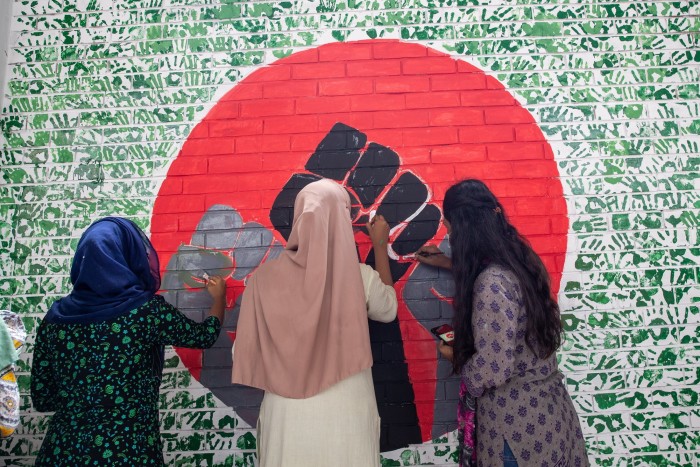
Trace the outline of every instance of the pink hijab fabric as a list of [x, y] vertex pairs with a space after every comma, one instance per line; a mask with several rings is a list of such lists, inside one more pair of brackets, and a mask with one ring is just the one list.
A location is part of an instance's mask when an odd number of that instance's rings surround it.
[[284, 251], [277, 259], [265, 263], [250, 277], [243, 295], [236, 335], [232, 382], [263, 389], [287, 398], [301, 399], [313, 396], [342, 380], [370, 367], [372, 363], [365, 296], [350, 217], [350, 198], [346, 191], [335, 182], [324, 179], [308, 185], [300, 191], [295, 201], [292, 231]]

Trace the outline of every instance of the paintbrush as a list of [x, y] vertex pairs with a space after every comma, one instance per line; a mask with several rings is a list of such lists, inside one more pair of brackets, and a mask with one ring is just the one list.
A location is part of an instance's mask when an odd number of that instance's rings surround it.
[[418, 252], [410, 255], [406, 255], [402, 258], [410, 259], [414, 259], [415, 260], [417, 256], [426, 257], [428, 257], [440, 255], [444, 255], [444, 252], [428, 252], [424, 251], [422, 252]]

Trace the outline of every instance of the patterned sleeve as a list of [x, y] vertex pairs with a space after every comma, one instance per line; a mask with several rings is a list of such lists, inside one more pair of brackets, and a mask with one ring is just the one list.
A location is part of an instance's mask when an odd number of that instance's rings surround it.
[[56, 404], [58, 391], [55, 385], [51, 371], [51, 363], [49, 359], [51, 353], [47, 347], [47, 340], [45, 334], [46, 330], [46, 326], [43, 321], [39, 326], [35, 340], [32, 358], [30, 389], [32, 403], [35, 409], [40, 412], [48, 412], [57, 410]]
[[462, 376], [469, 392], [475, 397], [480, 397], [488, 389], [501, 386], [514, 374], [516, 361], [515, 349], [518, 336], [518, 322], [524, 314], [523, 306], [519, 294], [519, 285], [502, 273], [487, 270], [478, 277], [475, 283], [472, 322], [476, 351], [463, 367]]
[[154, 324], [157, 331], [157, 340], [159, 344], [190, 348], [209, 348], [214, 344], [218, 337], [221, 327], [220, 321], [215, 316], [210, 316], [201, 322], [197, 322], [187, 317], [175, 307], [168, 303], [161, 296], [156, 296], [159, 302], [156, 307], [157, 311], [155, 315]]

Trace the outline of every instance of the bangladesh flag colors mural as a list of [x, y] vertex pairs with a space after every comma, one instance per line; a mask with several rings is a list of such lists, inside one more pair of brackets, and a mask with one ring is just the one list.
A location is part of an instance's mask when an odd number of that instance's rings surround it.
[[161, 393], [161, 430], [169, 465], [255, 465], [255, 424], [262, 395], [258, 390], [229, 384], [241, 293], [255, 268], [278, 255], [288, 238], [293, 197], [307, 184], [324, 177], [340, 182], [353, 199], [353, 222], [360, 258], [372, 264], [374, 254], [363, 225], [372, 213], [383, 214], [391, 226], [389, 253], [400, 307], [396, 322], [370, 325], [383, 465], [455, 465], [458, 380], [439, 356], [429, 328], [451, 320], [452, 276], [415, 263], [409, 255], [426, 243], [449, 249], [441, 217], [442, 196], [449, 185], [464, 178], [483, 178], [503, 202], [507, 214], [543, 258], [559, 300], [567, 334], [558, 358], [583, 426], [592, 465], [695, 465], [700, 451], [698, 262], [700, 87], [699, 2], [397, 1], [243, 2], [159, 0], [22, 0], [13, 2], [6, 80], [0, 118], [2, 183], [0, 187], [0, 307], [20, 313], [31, 336], [17, 366], [22, 402], [22, 425], [11, 439], [0, 440], [0, 458], [8, 465], [31, 465], [50, 418], [33, 410], [28, 395], [33, 333], [52, 301], [71, 290], [67, 271], [78, 237], [93, 220], [108, 215], [129, 216], [148, 231], [161, 260], [162, 295], [194, 319], [201, 320], [210, 303], [201, 281], [203, 272], [227, 276], [229, 309], [219, 341], [209, 350], [168, 349]]

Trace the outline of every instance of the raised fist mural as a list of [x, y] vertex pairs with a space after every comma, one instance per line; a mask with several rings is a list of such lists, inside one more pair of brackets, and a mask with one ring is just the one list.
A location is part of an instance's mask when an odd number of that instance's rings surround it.
[[452, 320], [451, 297], [455, 288], [450, 274], [415, 262], [410, 255], [427, 242], [449, 251], [439, 208], [445, 189], [458, 180], [469, 177], [484, 179], [503, 203], [514, 224], [527, 236], [547, 264], [556, 293], [566, 250], [567, 215], [551, 149], [531, 116], [497, 81], [471, 65], [416, 44], [382, 40], [329, 44], [297, 53], [255, 71], [224, 95], [192, 132], [169, 169], [154, 206], [151, 226], [152, 242], [160, 254], [165, 298], [199, 320], [211, 302], [203, 287], [203, 274], [227, 276], [229, 304], [222, 334], [212, 350], [175, 349], [190, 373], [250, 425], [255, 427], [262, 391], [231, 385], [231, 347], [234, 343], [240, 298], [246, 279], [259, 265], [278, 256], [290, 232], [294, 199], [303, 186], [321, 178], [334, 179], [346, 189], [352, 200], [352, 217], [360, 260], [373, 263], [374, 254], [363, 226], [372, 214], [382, 214], [391, 226], [389, 255], [399, 303], [398, 320], [387, 324], [370, 322], [375, 390], [382, 423], [381, 449], [387, 451], [436, 438], [456, 428], [458, 381], [447, 362], [439, 360], [435, 341], [428, 329]]
[[[338, 122], [317, 146], [306, 165], [307, 173], [294, 173], [276, 198], [270, 211], [270, 219], [275, 230], [287, 241], [291, 228], [294, 201], [299, 191], [308, 184], [321, 178], [331, 178], [342, 184], [350, 194], [353, 205], [352, 216], [360, 247], [370, 245], [365, 226], [371, 212], [384, 215], [391, 228], [390, 249], [390, 264], [394, 281], [399, 280], [414, 261], [405, 258], [434, 236], [439, 227], [440, 210], [429, 202], [428, 187], [410, 171], [400, 170], [400, 159], [393, 150], [375, 143], [367, 144], [367, 137], [360, 131]], [[199, 321], [203, 318], [201, 308], [204, 298], [201, 293], [204, 274], [221, 275], [239, 284], [264, 261], [276, 257], [281, 247], [272, 231], [255, 222], [244, 223], [237, 211], [230, 206], [214, 205], [205, 212], [188, 244], [180, 246], [169, 262], [163, 282], [164, 296]], [[382, 448], [391, 449], [422, 441], [402, 346], [399, 325], [396, 321], [388, 324], [370, 322], [370, 335], [373, 351], [375, 388], [380, 416], [385, 421], [382, 432]], [[263, 393], [257, 389], [220, 383], [227, 380], [231, 370], [231, 348], [240, 306], [240, 294], [223, 327], [225, 332], [213, 348], [204, 351], [202, 368], [198, 378], [220, 399], [235, 409], [244, 420], [254, 427]], [[371, 263], [374, 252], [363, 247], [362, 259]]]
[[[429, 190], [425, 183], [409, 170], [401, 169], [399, 156], [391, 149], [374, 142], [367, 143], [367, 136], [358, 130], [342, 123], [336, 123], [320, 143], [305, 165], [306, 173], [295, 173], [285, 185], [273, 204], [270, 214], [270, 219], [275, 228], [286, 240], [291, 230], [294, 201], [298, 192], [308, 184], [322, 178], [333, 179], [342, 184], [349, 193], [353, 207], [352, 216], [355, 230], [366, 234], [365, 224], [372, 214], [383, 215], [391, 229], [391, 239], [389, 247], [390, 265], [394, 281], [398, 281], [412, 264], [412, 260], [406, 258], [434, 236], [438, 229], [441, 215], [439, 209], [431, 203]], [[373, 264], [373, 252], [361, 252], [361, 258]]]

